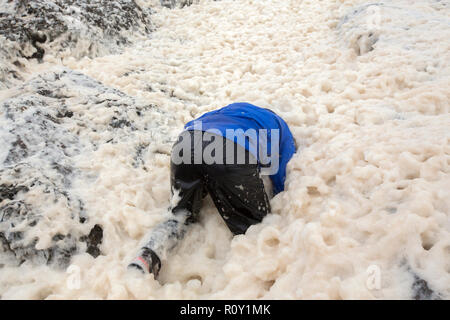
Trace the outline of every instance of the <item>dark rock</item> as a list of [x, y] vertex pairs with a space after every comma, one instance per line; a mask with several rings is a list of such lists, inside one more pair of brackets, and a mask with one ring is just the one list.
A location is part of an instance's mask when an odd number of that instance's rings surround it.
[[55, 115], [59, 118], [67, 117], [70, 118], [73, 116], [73, 112], [71, 111], [67, 111], [67, 110], [65, 111], [58, 111], [57, 115]]
[[0, 90], [4, 89], [19, 83], [23, 78], [21, 75], [21, 71], [24, 66], [23, 59], [18, 55], [19, 49], [17, 44], [2, 38], [0, 35]]
[[148, 144], [139, 144], [136, 149], [136, 153], [134, 158], [133, 167], [137, 168], [140, 165], [144, 166], [145, 164], [145, 162], [143, 158], [144, 154], [145, 151], [148, 150]]
[[429, 300], [432, 295], [433, 295], [433, 291], [428, 287], [428, 283], [424, 280], [420, 278], [416, 275], [414, 275], [414, 281], [412, 286], [414, 298], [416, 300]]
[[411, 279], [411, 298], [417, 300], [441, 300], [441, 294], [433, 289], [432, 285], [425, 279], [421, 276], [419, 274], [411, 265], [407, 259], [402, 259], [401, 264], [405, 271]]
[[40, 61], [48, 51], [57, 55], [61, 53], [79, 58], [85, 56], [93, 57], [104, 54], [115, 53], [123, 46], [131, 43], [132, 39], [138, 34], [145, 35], [149, 34], [153, 29], [150, 18], [151, 9], [141, 7], [133, 0], [120, 0], [114, 1], [100, 0], [0, 0], [0, 54], [0, 60], [4, 60], [0, 65], [0, 80], [4, 80], [7, 86], [15, 83], [12, 78], [20, 78], [20, 67], [25, 59], [36, 59]]
[[99, 247], [99, 246], [102, 242], [103, 236], [103, 230], [100, 225], [96, 224], [91, 230], [89, 234], [85, 239], [85, 240], [87, 244], [87, 248], [86, 252], [87, 252], [95, 258], [101, 254]]
[[[79, 158], [90, 159], [100, 146], [107, 143], [121, 143], [137, 150], [160, 143], [171, 145], [173, 140], [168, 131], [168, 121], [174, 117], [154, 105], [142, 103], [119, 91], [108, 87], [80, 73], [63, 69], [41, 75], [14, 89], [13, 95], [0, 102], [0, 139], [2, 146], [0, 153], [0, 259], [3, 254], [12, 256], [18, 264], [27, 261], [41, 264], [46, 263], [65, 268], [69, 264], [72, 256], [81, 252], [81, 242], [86, 242], [86, 252], [95, 257], [101, 254], [100, 246], [104, 231], [83, 198], [73, 190], [74, 181], [89, 185], [95, 182], [96, 177], [80, 168], [77, 162]], [[146, 164], [141, 152], [129, 155], [129, 167]], [[61, 224], [68, 225], [67, 219], [71, 220], [68, 232], [56, 232], [55, 228]], [[104, 121], [98, 121], [97, 114], [111, 114], [111, 119]], [[42, 219], [52, 212], [51, 218]]]
[[413, 294], [413, 298], [416, 300], [439, 300], [441, 299], [439, 294], [430, 289], [428, 282], [421, 278], [416, 274], [413, 274], [414, 279], [412, 287]]
[[192, 5], [194, 2], [194, 0], [160, 0], [161, 5], [164, 7], [171, 8], [169, 9], [177, 8], [175, 7], [181, 8]]
[[[172, 9], [177, 8], [182, 8], [190, 6], [195, 3], [199, 3], [199, 0], [160, 0], [160, 2], [161, 6]], [[219, 0], [213, 0], [216, 1], [221, 1]]]
[[[74, 49], [80, 40], [87, 40], [91, 42], [90, 50], [99, 43], [107, 47], [110, 43], [119, 44], [125, 44], [129, 43], [130, 32], [138, 32], [147, 35], [152, 29], [150, 18], [151, 11], [140, 7], [134, 0], [127, 0], [110, 1], [106, 0], [92, 0], [88, 1], [78, 0], [16, 0], [8, 2], [9, 10], [0, 13], [0, 34], [7, 39], [18, 43], [25, 48], [26, 44], [31, 44], [35, 49], [40, 48], [39, 44], [51, 42], [56, 50], [64, 50], [68, 48]], [[95, 53], [92, 51], [80, 53], [82, 55]], [[30, 58], [26, 53], [22, 52], [23, 56]], [[40, 55], [37, 50], [34, 54]]]
[[115, 117], [114, 116], [111, 120], [110, 125], [111, 127], [116, 128], [130, 127], [131, 125], [131, 123], [125, 119], [118, 119]]
[[28, 190], [28, 188], [24, 186], [10, 185], [0, 185], [0, 203], [5, 199], [13, 200], [17, 193], [21, 192], [19, 191], [23, 191], [27, 192]]
[[27, 156], [28, 154], [26, 145], [19, 136], [18, 136], [16, 140], [12, 143], [12, 147], [9, 152], [8, 156], [4, 162], [9, 163], [18, 158], [23, 158]]
[[[27, 232], [31, 232], [33, 228], [38, 227], [38, 223], [45, 214], [45, 207], [51, 208], [52, 204], [62, 201], [67, 203], [67, 207], [76, 212], [76, 205], [72, 202], [64, 188], [63, 183], [54, 178], [51, 181], [46, 175], [41, 172], [45, 168], [37, 169], [25, 164], [18, 164], [14, 166], [0, 170], [0, 180], [13, 180], [21, 186], [14, 189], [17, 189], [10, 193], [8, 198], [1, 202], [0, 209], [0, 233], [3, 244], [3, 249], [7, 248], [15, 257], [19, 264], [27, 260], [37, 263], [54, 263], [60, 266], [66, 266], [69, 261], [70, 255], [77, 251], [76, 238], [72, 238], [70, 234], [63, 238], [57, 237], [53, 237], [53, 244], [45, 249], [36, 249], [37, 238], [30, 242], [25, 239]], [[37, 204], [28, 199], [28, 191], [42, 195], [42, 204]], [[17, 226], [21, 226], [20, 231], [16, 231]], [[20, 188], [20, 192], [15, 191]]]

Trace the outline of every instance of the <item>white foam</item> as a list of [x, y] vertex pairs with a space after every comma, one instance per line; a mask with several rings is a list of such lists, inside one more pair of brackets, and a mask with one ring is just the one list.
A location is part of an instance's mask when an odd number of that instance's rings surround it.
[[[90, 170], [99, 176], [95, 184], [81, 183], [78, 187], [88, 207], [104, 228], [103, 256], [94, 259], [86, 255], [76, 256], [73, 263], [80, 267], [82, 286], [75, 290], [66, 285], [69, 275], [42, 267], [4, 268], [0, 274], [0, 293], [3, 298], [247, 298], [329, 298], [334, 299], [413, 298], [414, 275], [426, 280], [430, 289], [448, 299], [450, 295], [449, 254], [450, 238], [449, 150], [450, 50], [449, 8], [434, 1], [385, 1], [386, 5], [370, 13], [352, 14], [365, 1], [242, 1], [204, 1], [183, 9], [161, 9], [152, 17], [158, 28], [149, 40], [139, 42], [120, 55], [111, 55], [93, 59], [65, 59], [64, 64], [126, 93], [167, 109], [178, 120], [167, 125], [175, 136], [186, 122], [203, 113], [236, 101], [246, 101], [274, 110], [287, 121], [302, 151], [294, 156], [288, 166], [286, 191], [271, 199], [272, 213], [261, 224], [251, 227], [246, 234], [233, 238], [210, 201], [205, 202], [200, 223], [194, 226], [176, 252], [163, 263], [160, 285], [150, 276], [144, 278], [126, 271], [126, 266], [134, 254], [142, 236], [163, 217], [169, 202], [169, 156], [157, 153], [146, 160], [147, 171], [122, 165], [131, 155], [125, 144], [102, 146], [95, 153]], [[379, 41], [368, 43], [370, 31], [376, 32]], [[50, 58], [40, 69], [58, 62]]]

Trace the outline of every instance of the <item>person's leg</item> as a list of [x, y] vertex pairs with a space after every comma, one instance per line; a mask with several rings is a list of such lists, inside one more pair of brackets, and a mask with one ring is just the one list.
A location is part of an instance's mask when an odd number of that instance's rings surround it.
[[[171, 180], [172, 200], [175, 202], [170, 210], [170, 216], [151, 230], [147, 236], [144, 244], [139, 253], [130, 266], [138, 268], [153, 273], [156, 277], [161, 267], [161, 262], [183, 237], [186, 232], [188, 225], [196, 221], [204, 194], [204, 187], [201, 170], [201, 164], [194, 164], [194, 146], [193, 144], [188, 148], [183, 149], [191, 153], [189, 163], [175, 161], [171, 161]], [[174, 146], [175, 151], [178, 144], [183, 142], [181, 137]], [[189, 132], [188, 136], [194, 136]]]
[[178, 241], [182, 239], [187, 229], [188, 222], [187, 221], [191, 214], [186, 211], [179, 211], [175, 214], [171, 212], [171, 217], [168, 218], [154, 227], [147, 235], [144, 243], [137, 255], [130, 265], [130, 267], [134, 267], [140, 269], [145, 272], [153, 273], [156, 279], [161, 267], [161, 259], [166, 258], [167, 254], [177, 245]]
[[[232, 143], [234, 147], [234, 159], [232, 163], [214, 164], [204, 167], [206, 171], [206, 182], [208, 191], [217, 208], [230, 230], [235, 234], [243, 234], [252, 225], [261, 222], [264, 217], [270, 210], [270, 203], [267, 195], [265, 191], [264, 184], [260, 176], [259, 166], [252, 155], [248, 151], [236, 144], [225, 139], [224, 142]], [[241, 164], [237, 161], [239, 152], [245, 153], [245, 163]], [[227, 150], [224, 147], [224, 158], [226, 159]]]

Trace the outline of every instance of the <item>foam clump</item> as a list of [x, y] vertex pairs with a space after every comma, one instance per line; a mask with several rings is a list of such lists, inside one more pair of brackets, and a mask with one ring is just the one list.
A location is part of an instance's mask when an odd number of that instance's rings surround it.
[[[40, 76], [19, 88], [1, 92], [1, 138], [8, 151], [0, 151], [3, 168], [0, 206], [16, 205], [14, 212], [20, 212], [17, 201], [24, 201], [36, 219], [50, 213], [53, 219], [33, 234], [43, 239], [35, 245], [42, 250], [51, 247], [52, 239], [45, 234], [58, 228], [72, 234], [78, 249], [71, 255], [70, 268], [61, 271], [38, 262], [17, 264], [5, 262], [0, 273], [1, 298], [34, 298], [213, 299], [450, 299], [449, 253], [450, 164], [449, 133], [449, 51], [450, 27], [448, 2], [431, 0], [370, 2], [364, 1], [205, 1], [169, 10], [154, 0], [152, 21], [157, 26], [150, 39], [135, 41], [122, 53], [62, 61], [68, 74], [58, 80], [52, 72], [41, 73], [58, 63], [45, 59], [40, 66], [28, 66], [27, 72]], [[150, 275], [129, 274], [125, 269], [146, 232], [166, 217], [170, 199], [170, 146], [185, 123], [207, 112], [237, 101], [246, 101], [275, 111], [288, 122], [299, 149], [288, 165], [286, 189], [271, 200], [272, 212], [260, 224], [250, 227], [246, 234], [232, 237], [209, 198], [205, 199], [200, 218], [173, 253], [162, 261], [159, 283]], [[88, 236], [96, 224], [102, 228], [103, 235], [97, 258], [89, 254], [77, 236]], [[79, 227], [77, 220], [80, 210], [78, 198], [82, 201], [89, 228]], [[33, 178], [43, 182], [37, 187], [29, 183]], [[51, 158], [64, 167], [52, 168]], [[79, 274], [79, 286], [69, 280]], [[23, 173], [13, 171], [20, 163]], [[13, 110], [14, 122], [6, 117]], [[91, 243], [100, 237], [94, 232]]]

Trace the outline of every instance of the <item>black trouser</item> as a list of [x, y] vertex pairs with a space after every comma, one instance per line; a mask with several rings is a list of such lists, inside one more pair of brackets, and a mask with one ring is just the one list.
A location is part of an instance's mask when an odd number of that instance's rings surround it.
[[[172, 193], [175, 197], [179, 197], [179, 201], [171, 208], [172, 217], [156, 226], [151, 232], [144, 248], [150, 249], [160, 257], [164, 258], [166, 252], [175, 246], [178, 240], [182, 238], [186, 230], [186, 226], [193, 222], [197, 221], [203, 198], [209, 193], [216, 207], [229, 228], [235, 235], [244, 233], [251, 225], [261, 222], [263, 218], [270, 210], [269, 200], [264, 188], [264, 184], [260, 176], [260, 169], [254, 157], [245, 149], [229, 140], [208, 133], [189, 131], [184, 133], [184, 138], [189, 137], [191, 142], [190, 154], [184, 158], [191, 161], [175, 164], [172, 156], [171, 167], [171, 179]], [[199, 163], [195, 163], [196, 158], [215, 138], [220, 140], [223, 146], [223, 163], [206, 164], [204, 159]], [[184, 140], [181, 134], [178, 140], [174, 145], [174, 149]], [[244, 154], [244, 163], [239, 164], [239, 156]], [[227, 143], [231, 145], [234, 154], [229, 155], [230, 149]], [[197, 134], [197, 140], [193, 135]]]
[[[202, 199], [209, 193], [216, 207], [229, 228], [235, 234], [245, 233], [249, 226], [260, 222], [270, 209], [269, 201], [265, 191], [263, 182], [259, 175], [259, 166], [249, 152], [240, 146], [230, 141], [234, 149], [231, 163], [227, 163], [227, 155], [226, 140], [221, 137], [206, 133], [209, 137], [217, 137], [223, 141], [223, 163], [206, 164], [204, 160], [198, 164], [194, 164], [194, 152], [202, 152], [213, 140], [203, 140], [203, 134], [200, 148], [195, 149], [194, 131], [189, 131], [191, 138], [192, 146], [191, 159], [190, 163], [175, 164], [171, 161], [171, 182], [172, 190], [179, 191], [180, 200], [176, 206], [171, 209], [174, 214], [185, 209], [188, 213], [188, 222], [197, 221], [197, 216], [201, 207]], [[244, 164], [238, 164], [238, 156], [240, 152], [245, 155]], [[180, 142], [180, 138], [176, 144]]]

